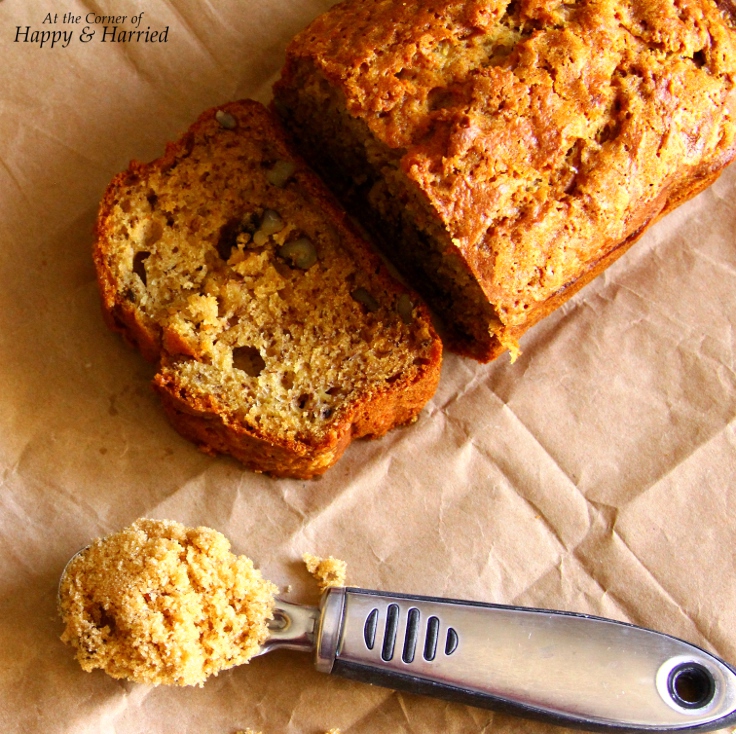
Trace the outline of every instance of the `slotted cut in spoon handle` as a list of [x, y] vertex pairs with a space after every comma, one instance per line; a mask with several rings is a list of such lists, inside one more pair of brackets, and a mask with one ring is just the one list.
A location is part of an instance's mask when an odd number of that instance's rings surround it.
[[348, 678], [540, 719], [561, 725], [613, 732], [710, 731], [736, 722], [736, 676], [733, 669], [719, 659], [687, 642], [649, 630], [610, 620], [576, 614], [348, 589], [333, 589], [324, 597], [317, 643], [317, 668]]

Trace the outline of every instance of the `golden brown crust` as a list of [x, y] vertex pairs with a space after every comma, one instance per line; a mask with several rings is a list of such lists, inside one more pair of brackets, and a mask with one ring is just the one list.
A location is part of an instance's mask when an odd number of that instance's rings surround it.
[[[509, 330], [510, 338], [517, 342], [524, 332], [549, 315], [602, 273], [640, 239], [651, 226], [682, 203], [696, 195], [715, 182], [722, 172], [719, 170], [708, 176], [688, 181], [679, 189], [672, 192], [666, 200], [663, 208], [649, 218], [640, 228], [617, 246], [603, 255], [572, 281], [530, 312], [527, 322], [515, 329]], [[470, 353], [467, 355], [483, 361], [489, 361], [501, 355], [507, 348], [495, 339], [486, 352], [479, 354]], [[466, 345], [460, 343], [457, 350], [461, 353]]]
[[[382, 435], [392, 427], [413, 421], [435, 390], [439, 377], [442, 348], [424, 304], [390, 277], [378, 256], [358, 233], [332, 195], [290, 147], [278, 124], [260, 104], [246, 100], [206, 111], [179, 141], [168, 145], [165, 156], [149, 164], [134, 163], [114, 179], [103, 198], [96, 227], [94, 256], [106, 322], [159, 368], [153, 384], [174, 427], [209, 453], [230, 453], [254, 471], [307, 479], [322, 473], [337, 460], [354, 437]], [[281, 254], [283, 247], [305, 236], [318, 257], [315, 264], [299, 268]], [[258, 362], [252, 373], [236, 363], [236, 351], [248, 349]], [[280, 163], [289, 163], [287, 180], [274, 185], [269, 177]], [[184, 268], [182, 252], [197, 253]], [[294, 401], [306, 403], [304, 419]], [[271, 232], [263, 222], [278, 222]]]
[[456, 325], [459, 348], [480, 360], [492, 358], [505, 347], [514, 347], [519, 335], [590, 279], [664, 213], [694, 194], [734, 157], [736, 50], [732, 16], [710, 0], [674, 3], [653, 0], [585, 0], [571, 5], [554, 0], [429, 0], [394, 3], [349, 0], [334, 6], [291, 42], [281, 80], [274, 86], [278, 109], [310, 149], [333, 157], [360, 187], [388, 237], [412, 227], [420, 234], [408, 248], [415, 250], [416, 271], [440, 297], [434, 301], [447, 321]]

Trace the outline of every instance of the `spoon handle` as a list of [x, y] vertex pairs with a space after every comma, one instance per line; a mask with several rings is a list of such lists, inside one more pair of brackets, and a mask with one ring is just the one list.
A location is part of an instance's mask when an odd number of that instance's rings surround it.
[[386, 593], [353, 588], [332, 589], [324, 596], [316, 643], [316, 665], [319, 670], [370, 683], [535, 718], [561, 725], [610, 732], [711, 731], [736, 722], [736, 671], [716, 657], [684, 641], [657, 632], [616, 621], [579, 614]]

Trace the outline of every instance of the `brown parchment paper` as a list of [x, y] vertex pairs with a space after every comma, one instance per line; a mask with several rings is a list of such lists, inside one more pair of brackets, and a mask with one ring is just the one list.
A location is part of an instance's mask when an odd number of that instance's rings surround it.
[[[276, 480], [246, 472], [233, 459], [205, 457], [170, 429], [149, 386], [153, 369], [102, 324], [90, 255], [91, 231], [98, 201], [108, 181], [132, 159], [151, 160], [207, 107], [246, 95], [267, 102], [289, 38], [329, 5], [329, 0], [61, 0], [0, 0], [0, 597], [0, 731], [11, 732], [226, 734], [249, 727], [271, 734], [322, 732], [332, 726], [354, 734], [378, 732], [552, 732], [560, 730], [494, 713], [354, 683], [317, 673], [306, 655], [284, 652], [265, 656], [192, 689], [149, 688], [82, 672], [62, 642], [56, 610], [57, 580], [68, 558], [93, 538], [118, 529], [143, 515], [217, 528], [297, 602], [317, 603], [317, 591], [299, 559], [304, 551], [346, 559], [351, 585], [410, 593], [557, 608], [606, 616], [660, 629], [736, 661], [735, 358], [736, 290], [736, 168], [652, 229], [626, 257], [522, 340], [523, 356], [512, 366], [506, 356], [486, 367], [448, 354], [438, 392], [416, 425], [374, 442], [360, 442], [319, 482]], [[127, 15], [123, 30], [142, 12], [139, 28], [168, 32], [164, 43], [102, 43], [102, 26], [85, 17]], [[32, 42], [33, 31], [73, 32], [68, 45]], [[66, 13], [82, 17], [78, 24], [63, 23]], [[85, 25], [97, 35], [81, 41]]]

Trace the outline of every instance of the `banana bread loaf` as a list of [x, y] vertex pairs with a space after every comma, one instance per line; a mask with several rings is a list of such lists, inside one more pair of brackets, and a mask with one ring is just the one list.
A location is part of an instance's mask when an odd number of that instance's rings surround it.
[[243, 100], [205, 112], [180, 141], [169, 145], [163, 157], [149, 164], [134, 163], [112, 181], [104, 197], [97, 222], [94, 255], [106, 321], [159, 367], [153, 383], [175, 428], [206, 451], [230, 453], [254, 470], [305, 479], [322, 473], [337, 460], [353, 437], [382, 435], [392, 427], [413, 421], [437, 386], [442, 348], [425, 308], [415, 295], [397, 284], [318, 179], [292, 151], [279, 125], [261, 104]]
[[508, 348], [516, 355], [519, 336], [619, 257], [655, 220], [711, 183], [734, 155], [734, 77], [736, 66], [733, 3], [729, 0], [462, 0], [345, 0], [320, 17], [290, 43], [282, 76], [275, 86], [275, 108], [298, 139], [307, 158], [333, 179], [381, 236], [390, 255], [444, 317], [456, 349], [485, 362]]

